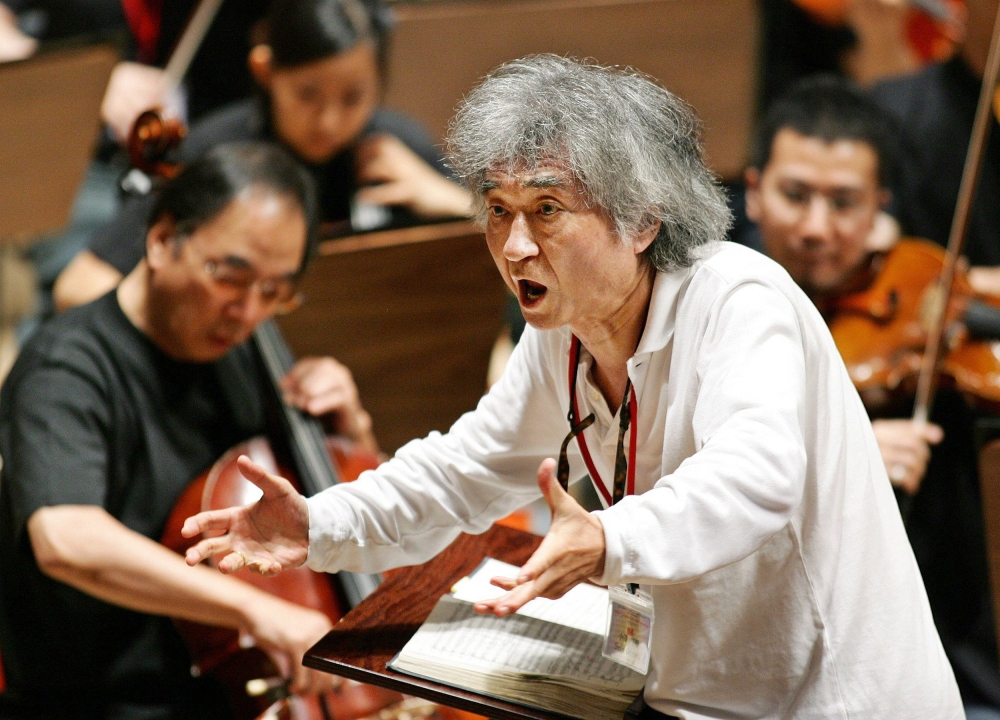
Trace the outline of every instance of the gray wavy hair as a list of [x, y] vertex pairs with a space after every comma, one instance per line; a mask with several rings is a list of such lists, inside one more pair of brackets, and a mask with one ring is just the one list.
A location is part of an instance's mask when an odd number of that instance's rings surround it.
[[588, 201], [607, 212], [621, 238], [633, 237], [659, 219], [661, 226], [645, 257], [661, 271], [692, 264], [694, 249], [708, 242], [723, 239], [731, 221], [724, 195], [703, 161], [699, 121], [687, 104], [649, 78], [634, 71], [606, 67], [552, 55], [535, 55], [508, 62], [493, 72], [463, 100], [449, 128], [448, 161], [477, 198], [479, 220], [485, 217], [483, 198], [488, 174], [531, 171], [543, 162], [563, 166], [581, 186]]

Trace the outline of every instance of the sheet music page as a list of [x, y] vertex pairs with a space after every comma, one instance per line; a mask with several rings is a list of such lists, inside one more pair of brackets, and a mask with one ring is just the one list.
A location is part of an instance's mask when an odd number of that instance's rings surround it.
[[[557, 601], [537, 597], [518, 610], [517, 614], [539, 619], [603, 636], [607, 617], [608, 589], [588, 584], [581, 584], [573, 588]], [[519, 567], [488, 557], [474, 573], [458, 582], [453, 589], [453, 596], [470, 604], [499, 597], [506, 592], [502, 589], [490, 584], [490, 579], [496, 576], [514, 578], [519, 571]]]
[[409, 641], [400, 655], [400, 660], [428, 660], [466, 671], [539, 675], [570, 680], [575, 684], [582, 682], [594, 689], [603, 688], [613, 690], [616, 695], [626, 690], [634, 696], [643, 686], [645, 677], [601, 656], [602, 636], [528, 616], [515, 614], [504, 618], [477, 614], [469, 603], [450, 596], [443, 596], [418, 633]]

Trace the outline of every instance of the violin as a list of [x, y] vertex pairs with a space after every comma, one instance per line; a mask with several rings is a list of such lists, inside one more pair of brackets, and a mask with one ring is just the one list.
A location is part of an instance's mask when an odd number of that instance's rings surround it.
[[[992, 106], [1000, 70], [1000, 10], [997, 13], [947, 248], [943, 253], [931, 245], [904, 241], [875, 263], [879, 266], [868, 288], [840, 300], [838, 309], [843, 314], [827, 320], [840, 337], [838, 344], [858, 386], [874, 401], [885, 399], [912, 379], [917, 366], [913, 421], [919, 425], [926, 425], [939, 379], [952, 383], [965, 395], [997, 409], [997, 368], [1000, 352], [997, 345], [976, 341], [973, 331], [979, 319], [985, 318], [984, 327], [992, 324], [990, 308], [1000, 303], [975, 296], [959, 264], [973, 202], [992, 123]], [[872, 343], [878, 349], [864, 350], [863, 343]]]
[[[874, 254], [866, 270], [868, 277], [863, 290], [839, 297], [829, 305], [829, 327], [852, 380], [869, 409], [876, 410], [898, 405], [914, 395], [931, 327], [931, 313], [938, 302], [938, 282], [945, 265], [945, 251], [930, 241], [906, 238], [886, 252]], [[1000, 337], [1000, 298], [975, 293], [963, 272], [957, 272], [947, 305], [943, 349], [939, 372], [943, 381], [962, 394], [974, 405], [1000, 410], [1000, 344], [994, 340]]]

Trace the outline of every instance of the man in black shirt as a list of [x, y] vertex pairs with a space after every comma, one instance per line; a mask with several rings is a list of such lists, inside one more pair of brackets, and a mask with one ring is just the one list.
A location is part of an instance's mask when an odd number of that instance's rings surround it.
[[[736, 240], [758, 248], [783, 265], [823, 312], [829, 311], [839, 296], [864, 289], [876, 248], [871, 247], [872, 231], [880, 211], [887, 201], [896, 166], [895, 126], [870, 99], [844, 81], [826, 77], [800, 83], [774, 105], [764, 119], [747, 176], [746, 213], [750, 223]], [[1000, 684], [986, 562], [982, 512], [979, 501], [973, 413], [956, 393], [938, 392], [930, 425], [921, 426], [907, 417], [911, 407], [869, 405], [869, 412], [876, 414], [873, 427], [890, 480], [902, 492], [914, 497], [906, 529], [924, 580], [936, 624], [954, 670], [969, 717], [993, 718], [1000, 707]]]
[[[257, 324], [295, 302], [295, 281], [303, 268], [315, 228], [315, 196], [309, 178], [285, 152], [263, 144], [220, 146], [192, 165], [165, 189], [151, 215], [145, 258], [114, 292], [50, 322], [27, 344], [0, 393], [0, 453], [4, 460], [0, 482], [0, 641], [9, 688], [0, 698], [0, 718], [225, 718], [215, 686], [190, 676], [190, 660], [170, 617], [239, 629], [290, 670], [295, 691], [315, 691], [330, 679], [301, 667], [302, 653], [331, 627], [325, 615], [286, 602], [205, 567], [187, 568], [182, 558], [157, 543], [170, 512], [188, 483], [234, 444], [264, 430], [263, 390], [247, 340]], [[370, 419], [360, 406], [348, 373], [330, 359], [306, 359], [291, 372], [282, 385], [286, 400], [316, 415], [332, 414], [340, 432], [372, 448]]]

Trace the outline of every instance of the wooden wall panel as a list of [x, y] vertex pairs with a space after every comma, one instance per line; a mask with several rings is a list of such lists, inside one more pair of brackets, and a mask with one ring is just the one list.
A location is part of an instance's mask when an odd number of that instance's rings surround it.
[[45, 53], [24, 61], [0, 65], [0, 242], [24, 239], [59, 229], [67, 222], [72, 204], [100, 131], [99, 107], [111, 70], [117, 59], [117, 51], [109, 46], [100, 45]]
[[394, 6], [398, 22], [393, 36], [387, 104], [419, 118], [437, 138], [441, 139], [458, 100], [486, 73], [505, 61], [531, 53], [547, 52], [592, 58], [603, 64], [628, 65], [658, 78], [664, 85], [690, 102], [703, 118], [708, 159], [716, 173], [731, 179], [743, 170], [751, 128], [756, 80], [757, 17], [756, 0], [438, 0], [424, 3], [401, 3]]
[[484, 391], [490, 352], [501, 328], [504, 287], [481, 234], [465, 222], [379, 233], [325, 243], [304, 280], [305, 305], [279, 322], [296, 355], [332, 355], [352, 370], [364, 405], [373, 417], [375, 432], [383, 449], [390, 453], [406, 442], [434, 430], [445, 431], [464, 412], [473, 409]]

